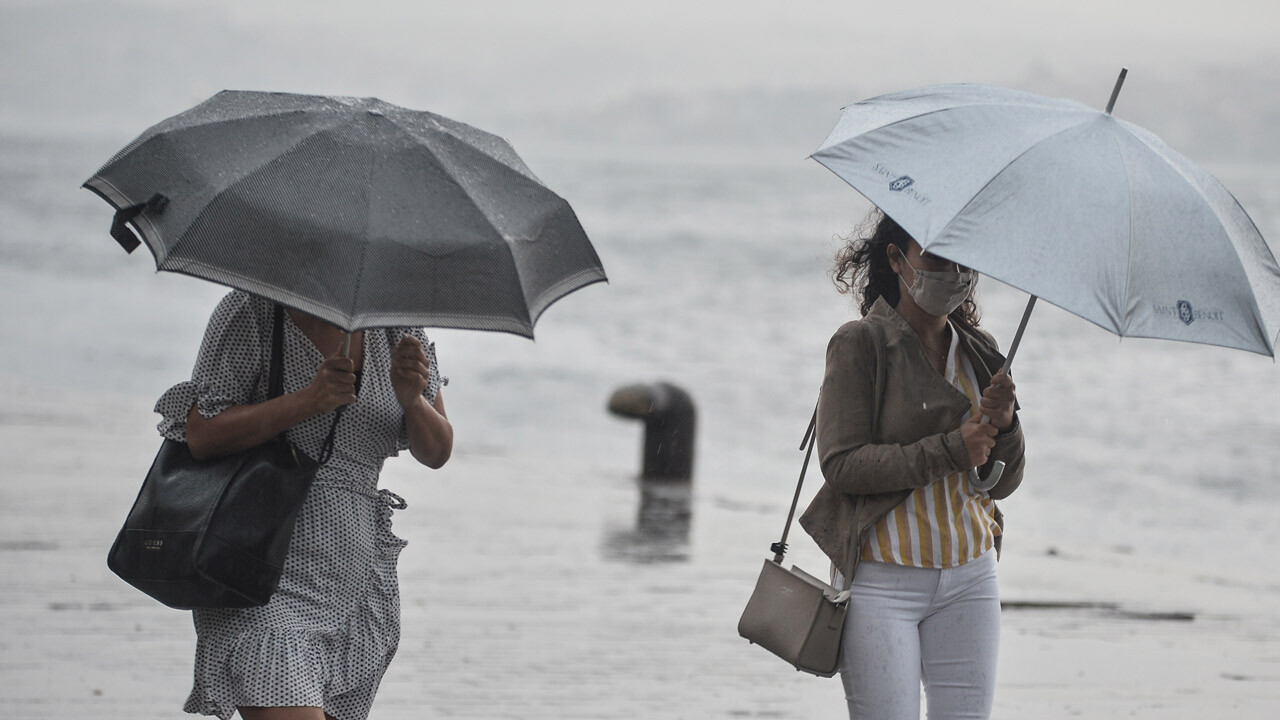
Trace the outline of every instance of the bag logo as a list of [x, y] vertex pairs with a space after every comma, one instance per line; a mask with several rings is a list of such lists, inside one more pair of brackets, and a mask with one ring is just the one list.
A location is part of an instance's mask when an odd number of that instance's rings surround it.
[[150, 551], [157, 551], [162, 550], [164, 543], [164, 539], [148, 539], [143, 542], [144, 549]]
[[910, 176], [903, 175], [892, 181], [889, 186], [890, 190], [896, 192], [900, 192], [904, 190], [915, 182]]

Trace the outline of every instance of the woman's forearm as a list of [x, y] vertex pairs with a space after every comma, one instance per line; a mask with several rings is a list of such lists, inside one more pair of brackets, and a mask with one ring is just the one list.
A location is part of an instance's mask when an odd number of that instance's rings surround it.
[[204, 418], [194, 403], [188, 417], [186, 430], [188, 446], [193, 456], [199, 459], [208, 459], [231, 454], [259, 446], [299, 423], [319, 413], [314, 394], [309, 389], [280, 396], [258, 404], [234, 406], [211, 418]]
[[429, 404], [424, 397], [419, 396], [418, 400], [404, 409], [405, 420], [411, 453], [418, 462], [434, 469], [442, 467], [448, 460], [451, 455], [453, 442], [453, 430], [445, 412], [442, 395], [438, 392], [434, 404]]
[[[855, 495], [883, 493], [920, 487], [960, 470], [965, 459], [963, 442], [958, 430], [950, 433], [931, 435], [911, 444], [862, 444], [850, 449], [825, 452], [821, 454], [821, 468], [826, 482], [839, 491]], [[820, 444], [819, 451], [825, 450]]]

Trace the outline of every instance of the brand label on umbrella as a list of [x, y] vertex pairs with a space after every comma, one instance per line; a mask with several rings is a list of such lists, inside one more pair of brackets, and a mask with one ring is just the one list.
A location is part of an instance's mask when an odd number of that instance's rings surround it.
[[872, 168], [874, 172], [890, 180], [889, 185], [890, 191], [901, 193], [923, 205], [931, 203], [931, 198], [914, 187], [916, 180], [910, 176], [893, 171], [881, 163], [877, 163]]
[[1175, 306], [1154, 304], [1153, 309], [1155, 315], [1162, 317], [1174, 317], [1189, 326], [1198, 321], [1220, 322], [1224, 320], [1224, 311], [1217, 309], [1195, 309], [1188, 300], [1178, 300]]
[[890, 191], [902, 191], [914, 183], [914, 180], [908, 176], [904, 175], [896, 179], [890, 183]]

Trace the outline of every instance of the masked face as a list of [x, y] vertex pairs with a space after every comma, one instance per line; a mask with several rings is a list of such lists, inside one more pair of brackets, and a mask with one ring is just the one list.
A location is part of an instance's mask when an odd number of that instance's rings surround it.
[[895, 245], [895, 250], [904, 262], [913, 269], [913, 281], [908, 289], [909, 295], [924, 312], [939, 317], [947, 316], [962, 304], [969, 295], [976, 283], [977, 273], [971, 270], [935, 271], [922, 270], [915, 267]]

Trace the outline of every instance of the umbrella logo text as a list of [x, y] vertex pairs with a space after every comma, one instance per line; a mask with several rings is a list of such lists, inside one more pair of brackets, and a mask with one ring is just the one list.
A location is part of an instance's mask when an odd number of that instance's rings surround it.
[[931, 201], [931, 197], [920, 192], [919, 188], [913, 187], [916, 182], [913, 177], [896, 172], [882, 163], [877, 163], [872, 167], [872, 171], [890, 181], [888, 186], [891, 192], [901, 193], [905, 196], [909, 197], [922, 205], [928, 205]]
[[1214, 322], [1224, 322], [1226, 313], [1221, 309], [1215, 308], [1207, 309], [1195, 309], [1188, 300], [1179, 300], [1174, 306], [1156, 304], [1152, 306], [1157, 317], [1174, 318], [1189, 326], [1199, 320]]

